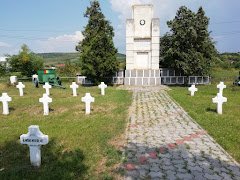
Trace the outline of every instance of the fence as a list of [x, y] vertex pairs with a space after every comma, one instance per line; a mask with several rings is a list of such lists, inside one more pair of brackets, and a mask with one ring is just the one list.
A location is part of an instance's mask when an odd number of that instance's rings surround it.
[[208, 76], [188, 76], [190, 77], [184, 76], [164, 76], [162, 77], [161, 78], [161, 83], [167, 85], [173, 85], [177, 84], [175, 85], [190, 84], [209, 84], [210, 82], [210, 77]]

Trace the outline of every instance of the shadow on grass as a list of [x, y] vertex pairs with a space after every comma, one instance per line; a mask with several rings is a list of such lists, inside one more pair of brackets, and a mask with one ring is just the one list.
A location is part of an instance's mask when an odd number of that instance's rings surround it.
[[53, 138], [47, 145], [41, 147], [42, 160], [41, 161], [42, 164], [40, 168], [36, 168], [31, 166], [30, 162], [29, 153], [29, 147], [26, 145], [21, 145], [18, 140], [9, 141], [2, 145], [0, 145], [0, 179], [61, 179], [84, 179], [87, 173], [87, 166], [83, 164], [84, 156], [82, 151], [78, 149], [73, 151], [67, 151], [64, 147], [59, 145]]
[[207, 113], [208, 112], [212, 112], [217, 113], [217, 110], [215, 108], [211, 108], [210, 107], [206, 108]]
[[12, 112], [16, 110], [14, 107], [9, 107], [9, 112]]

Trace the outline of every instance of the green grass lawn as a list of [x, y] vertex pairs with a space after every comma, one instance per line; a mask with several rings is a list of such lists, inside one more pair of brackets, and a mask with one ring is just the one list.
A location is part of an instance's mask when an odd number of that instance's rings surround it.
[[[10, 109], [10, 113], [8, 116], [2, 115], [2, 103], [0, 107], [0, 179], [95, 179], [108, 179], [119, 174], [114, 167], [121, 162], [121, 152], [118, 147], [122, 140], [121, 136], [124, 132], [126, 125], [127, 111], [131, 101], [131, 93], [111, 87], [107, 88], [105, 96], [100, 96], [100, 90], [96, 87], [80, 87], [78, 90], [79, 96], [73, 98], [71, 88], [64, 89], [53, 88], [50, 90], [53, 101], [50, 105], [50, 112], [49, 116], [43, 116], [43, 105], [39, 103], [39, 99], [44, 92], [44, 88], [34, 88], [33, 84], [28, 82], [26, 85], [24, 97], [19, 97], [18, 89], [14, 87], [1, 83], [0, 86], [0, 93], [7, 92], [12, 98], [12, 102], [9, 103]], [[19, 135], [27, 133], [29, 125], [39, 125], [41, 131], [49, 136], [49, 144], [42, 146], [42, 166], [38, 169], [31, 167], [29, 157], [29, 149], [27, 145], [21, 145], [19, 141]], [[85, 105], [81, 102], [81, 98], [86, 92], [90, 92], [93, 97], [95, 97], [95, 101], [92, 105], [92, 110], [90, 115], [85, 115], [84, 109]], [[69, 88], [69, 83], [65, 85]]]
[[[214, 72], [213, 80], [214, 78], [213, 85], [197, 86], [199, 92], [196, 92], [194, 97], [191, 97], [187, 87], [171, 87], [172, 91], [169, 91], [170, 96], [174, 99], [187, 111], [189, 115], [207, 131], [221, 146], [239, 162], [240, 162], [240, 112], [240, 87], [233, 86], [231, 81], [233, 77], [238, 75], [237, 71], [233, 71], [229, 72], [228, 77], [223, 75], [227, 73], [226, 69], [221, 72]], [[224, 77], [230, 81], [224, 83], [228, 86], [223, 92], [223, 96], [228, 98], [227, 103], [223, 103], [223, 115], [218, 115], [216, 112], [216, 104], [212, 104], [212, 98], [215, 97], [218, 91], [217, 87], [217, 80], [221, 79], [221, 77]]]

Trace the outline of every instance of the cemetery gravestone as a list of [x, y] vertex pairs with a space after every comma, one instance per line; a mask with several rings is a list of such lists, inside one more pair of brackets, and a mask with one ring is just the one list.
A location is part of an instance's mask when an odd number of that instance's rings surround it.
[[2, 93], [2, 97], [1, 95], [0, 100], [2, 102], [3, 106], [3, 113], [4, 115], [8, 115], [9, 113], [9, 109], [8, 102], [12, 101], [12, 98], [7, 95], [9, 94], [5, 93]]
[[215, 103], [217, 103], [217, 112], [218, 114], [222, 114], [222, 106], [224, 102], [227, 102], [227, 98], [222, 96], [222, 94], [218, 93], [217, 92], [217, 96], [213, 98], [212, 97], [212, 102]]
[[103, 82], [102, 81], [100, 85], [97, 86], [101, 89], [101, 95], [105, 95], [105, 88], [107, 88], [107, 85]]
[[30, 125], [28, 129], [28, 133], [26, 134], [22, 134], [20, 137], [20, 142], [21, 144], [25, 144], [29, 146], [30, 152], [30, 161], [32, 165], [36, 167], [40, 167], [41, 163], [41, 145], [45, 145], [49, 143], [48, 135], [45, 135], [40, 131], [39, 126], [35, 125]]
[[10, 82], [13, 86], [14, 85], [17, 83], [17, 76], [10, 76]]
[[73, 91], [73, 96], [77, 96], [77, 91], [76, 91], [79, 86], [75, 83], [77, 82], [72, 82], [72, 85], [70, 85], [70, 89], [71, 87]]
[[218, 90], [219, 88], [219, 92], [222, 96], [223, 94], [223, 89], [226, 88], [226, 85], [224, 85], [224, 82], [220, 82], [217, 86]]
[[25, 88], [25, 85], [21, 82], [20, 81], [16, 87], [19, 89], [20, 96], [23, 96], [23, 88]]
[[51, 86], [47, 81], [43, 87], [45, 90], [46, 88], [46, 93], [49, 97], [50, 93], [49, 89], [53, 87]]
[[191, 92], [191, 96], [194, 96], [194, 93], [199, 90], [195, 87], [195, 84], [192, 84], [190, 88], [187, 89]]
[[93, 101], [94, 102], [95, 99], [89, 94], [91, 93], [86, 93], [84, 98], [83, 96], [82, 98], [82, 102], [85, 102], [85, 112], [86, 114], [90, 114], [90, 108], [91, 110], [90, 105]]
[[39, 98], [39, 102], [43, 103], [44, 113], [44, 115], [48, 115], [49, 113], [49, 108], [48, 104], [52, 102], [52, 98], [50, 98], [47, 94], [43, 94], [43, 97], [41, 98]]

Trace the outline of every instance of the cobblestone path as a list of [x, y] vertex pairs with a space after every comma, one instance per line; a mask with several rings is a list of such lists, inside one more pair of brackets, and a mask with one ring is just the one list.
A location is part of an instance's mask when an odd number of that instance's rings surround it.
[[240, 180], [240, 166], [197, 124], [193, 121], [181, 107], [173, 101], [162, 87], [146, 88], [142, 87], [140, 88], [134, 87], [129, 89], [133, 91], [133, 101], [130, 112], [130, 121], [127, 128], [127, 142], [124, 155], [126, 160], [124, 164], [125, 172], [125, 179], [182, 179], [186, 180], [199, 179], [214, 179], [218, 180], [223, 179], [225, 180], [232, 179]]

